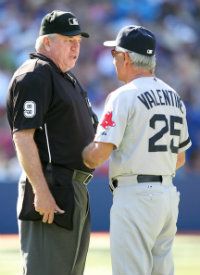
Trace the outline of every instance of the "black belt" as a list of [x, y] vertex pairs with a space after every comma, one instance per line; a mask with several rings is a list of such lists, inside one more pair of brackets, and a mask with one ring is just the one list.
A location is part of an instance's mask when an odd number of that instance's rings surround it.
[[[160, 175], [138, 175], [137, 177], [137, 181], [138, 183], [153, 182], [161, 182], [162, 184], [162, 176]], [[112, 182], [114, 188], [116, 188], [118, 185], [118, 181], [117, 179], [113, 179]]]
[[82, 184], [86, 185], [90, 182], [93, 177], [93, 175], [89, 173], [79, 170], [74, 170], [73, 176], [72, 179], [77, 182]]
[[160, 175], [138, 175], [137, 178], [138, 183], [147, 182], [162, 182], [162, 176]]
[[65, 167], [60, 165], [54, 164], [53, 165], [48, 163], [42, 162], [43, 168], [45, 172], [48, 166], [48, 170], [52, 173], [53, 169], [58, 169], [59, 172], [60, 170], [62, 174], [62, 169], [64, 174], [64, 175], [68, 175], [70, 179], [72, 179], [77, 182], [82, 184], [87, 185], [93, 177], [93, 175], [87, 172], [81, 170], [71, 169]]

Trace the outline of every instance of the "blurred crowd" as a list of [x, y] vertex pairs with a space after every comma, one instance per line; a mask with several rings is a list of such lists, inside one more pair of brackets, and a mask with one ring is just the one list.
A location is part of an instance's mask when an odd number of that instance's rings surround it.
[[[157, 40], [157, 64], [156, 75], [164, 80], [179, 92], [186, 105], [189, 130], [193, 145], [187, 154], [188, 161], [185, 169], [192, 173], [200, 173], [200, 49], [200, 0], [120, 0], [75, 0], [0, 0], [0, 181], [9, 181], [16, 180], [20, 172], [8, 126], [5, 107], [8, 84], [16, 68], [27, 58], [29, 53], [34, 52], [34, 47], [42, 17], [47, 13], [55, 9], [72, 11], [78, 18], [83, 30], [89, 32], [90, 38], [83, 41], [80, 57], [74, 72], [87, 91], [96, 113], [100, 117], [106, 96], [121, 84], [116, 78], [110, 51], [102, 46], [103, 41], [115, 38], [118, 31], [121, 27], [131, 24], [143, 25], [155, 33]], [[102, 167], [101, 172], [105, 171], [107, 167]]]

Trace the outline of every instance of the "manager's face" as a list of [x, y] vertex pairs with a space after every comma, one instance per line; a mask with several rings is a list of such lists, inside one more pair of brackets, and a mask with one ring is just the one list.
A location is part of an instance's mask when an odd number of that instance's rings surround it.
[[71, 36], [66, 36], [58, 34], [57, 34], [50, 39], [49, 44], [50, 55], [55, 64], [62, 70], [60, 71], [66, 72], [73, 68], [79, 56], [80, 51], [81, 35]]
[[114, 49], [112, 50], [111, 51], [113, 58], [113, 64], [114, 64], [117, 76], [120, 81], [125, 81], [126, 69], [124, 65], [125, 59], [125, 52], [117, 51]]

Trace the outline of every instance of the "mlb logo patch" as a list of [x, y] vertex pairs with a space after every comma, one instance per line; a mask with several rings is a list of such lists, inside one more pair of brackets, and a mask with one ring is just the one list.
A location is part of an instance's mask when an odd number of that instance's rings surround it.
[[153, 50], [148, 49], [147, 52], [147, 54], [152, 54], [153, 52]]
[[70, 18], [68, 19], [69, 25], [79, 25], [79, 23], [77, 19], [78, 18]]

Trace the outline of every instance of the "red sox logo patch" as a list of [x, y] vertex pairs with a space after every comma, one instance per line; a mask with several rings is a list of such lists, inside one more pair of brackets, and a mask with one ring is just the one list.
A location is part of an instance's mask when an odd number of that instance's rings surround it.
[[107, 112], [105, 115], [103, 120], [101, 124], [100, 125], [105, 129], [107, 129], [109, 127], [113, 127], [117, 124], [112, 120], [112, 112]]

